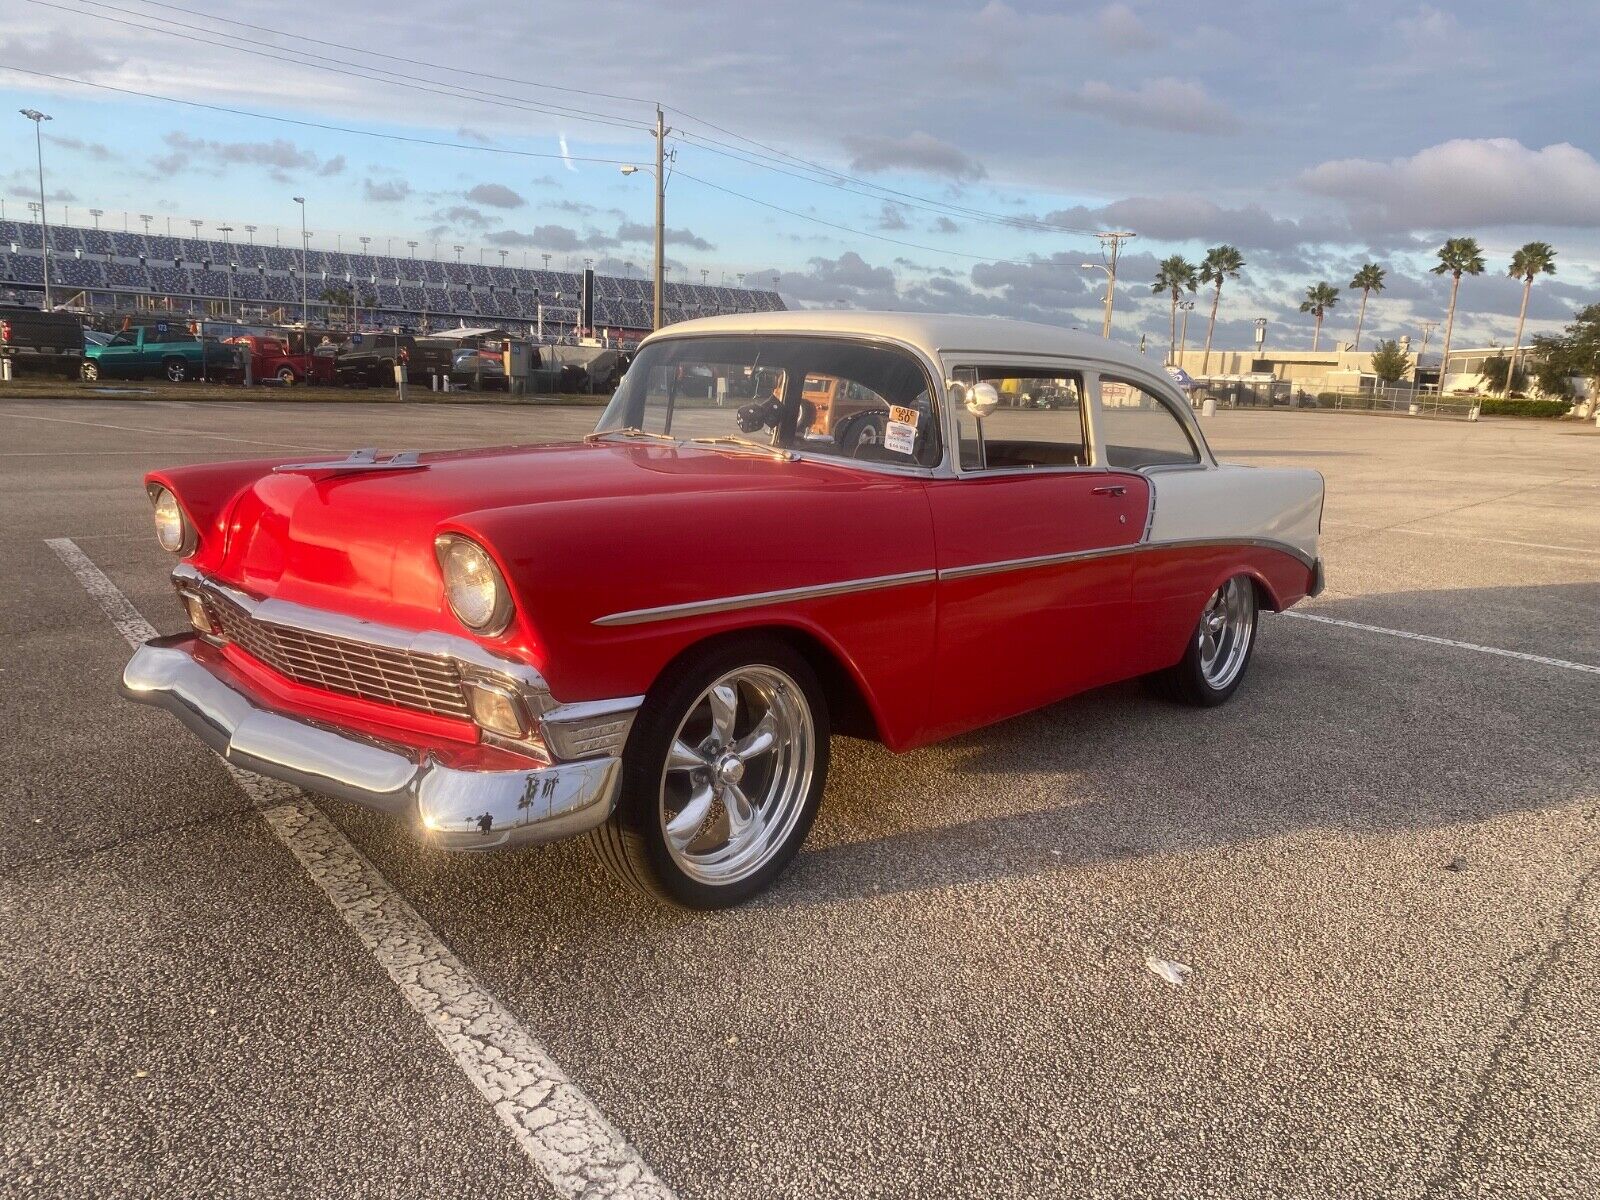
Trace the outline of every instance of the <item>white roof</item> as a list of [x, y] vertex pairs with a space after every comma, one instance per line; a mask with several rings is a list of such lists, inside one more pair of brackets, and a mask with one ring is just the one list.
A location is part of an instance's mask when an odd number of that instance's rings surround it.
[[725, 315], [674, 323], [651, 338], [684, 334], [777, 332], [884, 336], [914, 345], [933, 357], [942, 352], [973, 351], [995, 353], [1066, 355], [1108, 360], [1142, 368], [1147, 373], [1160, 371], [1160, 365], [1120, 344], [1091, 333], [1035, 323], [996, 318], [933, 313], [838, 310], [795, 310]]

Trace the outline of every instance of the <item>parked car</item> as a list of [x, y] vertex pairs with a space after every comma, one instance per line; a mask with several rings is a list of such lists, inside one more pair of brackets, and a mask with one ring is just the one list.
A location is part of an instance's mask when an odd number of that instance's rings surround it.
[[292, 352], [288, 339], [258, 335], [240, 335], [226, 340], [229, 344], [237, 346], [242, 355], [248, 356], [251, 378], [256, 382], [274, 382], [281, 386], [293, 386], [297, 384], [332, 384], [335, 376], [333, 356], [313, 353], [297, 354]]
[[81, 320], [71, 313], [44, 311], [24, 306], [0, 306], [0, 356], [10, 360], [15, 374], [36, 373], [77, 378], [82, 366], [85, 343]]
[[[410, 819], [436, 845], [470, 850], [584, 835], [621, 879], [659, 898], [702, 908], [736, 903], [765, 888], [798, 850], [819, 808], [834, 731], [908, 750], [1119, 680], [1148, 675], [1161, 695], [1202, 708], [1227, 701], [1247, 674], [1261, 612], [1285, 609], [1321, 589], [1322, 478], [1315, 471], [1219, 465], [1189, 408], [1163, 373], [1101, 338], [1044, 326], [957, 317], [799, 311], [681, 322], [648, 338], [590, 438], [571, 444], [176, 467], [147, 476], [160, 543], [179, 558], [172, 576], [193, 631], [145, 643], [125, 668], [128, 698], [165, 708], [238, 766]], [[840, 381], [882, 413], [882, 437], [847, 447], [805, 426], [804, 397], [818, 378]], [[706, 376], [739, 380], [757, 398], [735, 407], [676, 386]], [[1000, 401], [1045, 387], [1078, 399], [1044, 409]]]
[[175, 321], [130, 328], [116, 332], [104, 346], [85, 346], [81, 373], [84, 379], [161, 377], [179, 383], [204, 377], [221, 379], [242, 374], [242, 356], [236, 348], [208, 335], [203, 341], [185, 322]]
[[343, 386], [370, 386], [391, 387], [395, 384], [394, 368], [398, 361], [407, 364], [409, 378], [421, 382], [432, 372], [445, 376], [450, 372], [453, 346], [437, 339], [419, 338], [412, 335], [385, 331], [353, 333], [335, 356], [336, 382]]
[[493, 390], [498, 391], [507, 391], [507, 383], [502, 354], [494, 350], [462, 348], [453, 351], [453, 360], [449, 376], [452, 388], [477, 391]]

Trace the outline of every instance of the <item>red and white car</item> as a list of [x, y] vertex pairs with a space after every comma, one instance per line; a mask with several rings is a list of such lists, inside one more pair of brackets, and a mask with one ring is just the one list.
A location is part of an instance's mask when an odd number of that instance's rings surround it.
[[[736, 903], [766, 886], [797, 851], [818, 811], [835, 731], [905, 751], [1118, 680], [1147, 675], [1172, 700], [1215, 706], [1235, 692], [1249, 664], [1259, 617], [1320, 591], [1323, 482], [1317, 472], [1218, 465], [1185, 401], [1158, 367], [1098, 337], [1009, 321], [901, 314], [777, 312], [679, 323], [645, 341], [594, 434], [579, 443], [448, 452], [360, 452], [321, 463], [261, 461], [180, 467], [148, 476], [160, 541], [180, 559], [172, 576], [194, 631], [148, 642], [126, 667], [124, 694], [168, 709], [238, 766], [413, 820], [424, 838], [447, 848], [493, 848], [585, 835], [620, 877], [660, 897], [695, 907]], [[806, 395], [849, 396], [849, 411], [816, 412]]]

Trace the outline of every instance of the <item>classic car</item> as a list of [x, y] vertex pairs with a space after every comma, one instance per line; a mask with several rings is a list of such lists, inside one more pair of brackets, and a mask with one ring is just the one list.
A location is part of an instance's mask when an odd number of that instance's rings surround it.
[[303, 383], [330, 384], [334, 381], [333, 356], [329, 354], [294, 353], [287, 338], [246, 334], [226, 339], [228, 343], [239, 347], [240, 354], [249, 360], [250, 377], [257, 382], [272, 381], [285, 388]]
[[[179, 559], [172, 576], [191, 631], [147, 642], [128, 663], [122, 687], [129, 699], [165, 707], [238, 766], [409, 819], [438, 847], [509, 847], [584, 834], [618, 877], [655, 896], [696, 908], [738, 903], [768, 885], [801, 846], [821, 801], [834, 732], [909, 750], [1118, 680], [1147, 675], [1165, 698], [1202, 707], [1225, 702], [1246, 676], [1260, 616], [1320, 591], [1322, 478], [1314, 471], [1219, 465], [1187, 404], [1159, 368], [1099, 337], [1017, 322], [904, 314], [774, 312], [685, 321], [647, 338], [592, 434], [581, 442], [447, 452], [359, 450], [343, 458], [186, 465], [147, 476], [159, 541]], [[830, 442], [804, 398], [824, 377], [876, 398], [882, 436]], [[749, 403], [728, 403], [707, 377], [734, 380]]]

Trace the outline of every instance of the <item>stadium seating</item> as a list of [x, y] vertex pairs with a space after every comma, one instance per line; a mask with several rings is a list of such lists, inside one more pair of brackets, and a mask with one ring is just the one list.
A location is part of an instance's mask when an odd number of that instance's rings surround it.
[[[125, 307], [135, 295], [169, 303], [178, 311], [201, 310], [206, 301], [223, 302], [231, 286], [234, 303], [293, 310], [302, 302], [300, 248], [53, 225], [50, 230], [52, 284], [86, 293], [94, 307]], [[306, 293], [315, 318], [323, 290], [350, 291], [377, 309], [363, 308], [362, 319], [402, 325], [418, 325], [425, 315], [433, 327], [462, 321], [533, 327], [543, 306], [547, 331], [558, 331], [574, 323], [581, 289], [580, 273], [494, 264], [309, 249], [305, 255]], [[672, 321], [725, 312], [780, 310], [784, 304], [776, 292], [668, 281], [664, 293], [665, 316]], [[651, 326], [653, 293], [649, 278], [596, 274], [594, 326], [619, 331], [643, 331]], [[0, 219], [0, 283], [37, 288], [42, 282], [37, 223]]]

